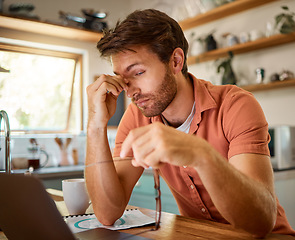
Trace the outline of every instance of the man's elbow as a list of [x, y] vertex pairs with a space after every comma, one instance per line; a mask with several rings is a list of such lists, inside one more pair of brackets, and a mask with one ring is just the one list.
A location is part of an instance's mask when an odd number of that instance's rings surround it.
[[268, 234], [272, 232], [276, 222], [276, 215], [271, 215], [273, 216], [270, 216], [257, 222], [258, 221], [253, 221], [257, 223], [255, 225], [249, 232], [254, 236], [252, 237], [259, 238], [263, 238], [267, 236]]
[[114, 224], [124, 213], [125, 207], [125, 205], [121, 205], [120, 207], [110, 208], [112, 207], [105, 207], [100, 204], [95, 204], [94, 201], [92, 205], [94, 213], [98, 221], [102, 224], [106, 226], [110, 226]]
[[116, 220], [120, 218], [120, 215], [119, 217], [115, 216], [111, 216], [108, 214], [104, 214], [96, 215], [95, 213], [96, 217], [100, 223], [106, 226], [110, 226], [114, 224]]
[[115, 222], [117, 219], [114, 220], [114, 219], [101, 218], [97, 220], [103, 225], [106, 226], [112, 226]]
[[107, 211], [105, 208], [101, 209], [102, 208], [96, 208], [96, 207], [93, 203], [93, 210], [96, 217], [98, 221], [102, 224], [106, 226], [110, 226], [114, 224], [116, 220], [117, 220], [122, 216], [124, 212], [124, 208], [122, 209], [112, 209], [111, 211], [110, 207]]
[[244, 219], [241, 216], [233, 221], [231, 221], [231, 223], [235, 228], [242, 229], [247, 232], [251, 234], [253, 237], [258, 238], [263, 238], [267, 235], [272, 232], [276, 222], [276, 211], [269, 211], [267, 212], [261, 213], [260, 215], [254, 214], [250, 217], [248, 215], [248, 218]]
[[274, 224], [267, 224], [269, 225], [262, 226], [258, 229], [252, 233], [254, 238], [264, 238], [270, 233], [271, 233], [274, 227]]

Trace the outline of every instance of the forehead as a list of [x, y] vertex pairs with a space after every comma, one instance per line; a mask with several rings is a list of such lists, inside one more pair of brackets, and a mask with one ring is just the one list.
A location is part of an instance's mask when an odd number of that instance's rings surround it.
[[142, 66], [146, 65], [150, 65], [150, 63], [156, 60], [160, 61], [159, 60], [158, 56], [154, 53], [149, 50], [146, 46], [135, 46], [137, 47], [132, 47], [130, 51], [126, 51], [117, 53], [112, 55], [111, 58], [112, 65], [113, 67], [113, 71], [116, 73], [120, 73], [126, 71], [131, 66], [138, 65], [142, 65]]

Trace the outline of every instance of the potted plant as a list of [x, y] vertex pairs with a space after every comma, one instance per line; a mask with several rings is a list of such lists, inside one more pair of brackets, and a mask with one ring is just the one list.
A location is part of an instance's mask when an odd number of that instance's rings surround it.
[[279, 30], [279, 32], [283, 34], [287, 34], [291, 33], [295, 31], [295, 22], [293, 18], [295, 15], [295, 13], [290, 11], [288, 7], [286, 6], [284, 6], [280, 7], [284, 10], [286, 11], [276, 16], [275, 17], [275, 21], [276, 23], [275, 28]]
[[220, 73], [221, 69], [223, 69], [222, 81], [222, 85], [231, 84], [235, 85], [237, 81], [236, 80], [235, 74], [232, 68], [232, 67], [231, 63], [233, 58], [233, 53], [228, 51], [229, 57], [221, 61], [217, 67], [217, 73]]

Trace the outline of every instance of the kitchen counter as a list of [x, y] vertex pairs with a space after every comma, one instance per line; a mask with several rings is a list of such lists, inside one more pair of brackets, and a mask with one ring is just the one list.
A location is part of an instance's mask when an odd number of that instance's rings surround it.
[[294, 179], [295, 179], [295, 169], [293, 168], [289, 169], [279, 170], [274, 170], [274, 177], [275, 181], [283, 180]]
[[[84, 170], [84, 165], [76, 165], [72, 166], [68, 166], [52, 167], [41, 168], [34, 171], [33, 171], [32, 175], [33, 175], [41, 179], [53, 178], [66, 177], [75, 175], [79, 175], [83, 174]], [[16, 174], [23, 174], [28, 170], [26, 169], [19, 169], [15, 170], [11, 170]]]
[[[35, 176], [41, 180], [44, 186], [44, 187], [49, 188], [60, 190], [62, 190], [62, 180], [66, 179], [77, 178], [83, 178], [84, 176], [84, 165], [74, 165], [72, 166], [48, 167], [38, 169], [32, 172], [32, 175]], [[15, 174], [23, 174], [28, 170], [26, 169], [20, 169], [11, 171]]]
[[[60, 178], [78, 176], [80, 176], [84, 174], [84, 165], [73, 165], [75, 166], [70, 166], [50, 167], [42, 168], [35, 170], [32, 174], [36, 176], [41, 179]], [[286, 180], [291, 179], [295, 179], [295, 168], [291, 168], [291, 169], [278, 170], [274, 169], [274, 177], [275, 181]], [[18, 170], [13, 170], [12, 169], [13, 173], [19, 174], [23, 174], [28, 170], [26, 169], [16, 169]], [[153, 175], [153, 171], [150, 167], [149, 169], [145, 169], [144, 174], [147, 175]]]
[[[70, 166], [50, 167], [42, 168], [35, 170], [32, 174], [42, 179], [55, 177], [59, 177], [70, 176], [74, 174], [83, 174], [84, 170], [84, 165], [73, 165], [75, 166]], [[295, 168], [291, 168], [291, 169], [278, 170], [274, 169], [274, 176], [275, 180], [283, 180], [288, 179], [295, 178]], [[13, 170], [12, 169], [13, 173], [19, 174], [23, 174], [28, 170], [26, 169], [18, 169], [17, 170]], [[153, 171], [150, 167], [149, 169], [145, 169], [144, 174], [151, 175], [153, 175]]]

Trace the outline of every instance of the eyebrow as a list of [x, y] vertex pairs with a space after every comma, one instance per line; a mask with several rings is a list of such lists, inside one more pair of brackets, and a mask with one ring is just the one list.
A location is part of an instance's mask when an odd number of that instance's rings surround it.
[[[134, 67], [141, 64], [142, 63], [135, 63], [130, 65], [129, 65], [124, 72], [128, 72]], [[118, 75], [120, 74], [114, 71], [115, 76], [116, 75]]]

